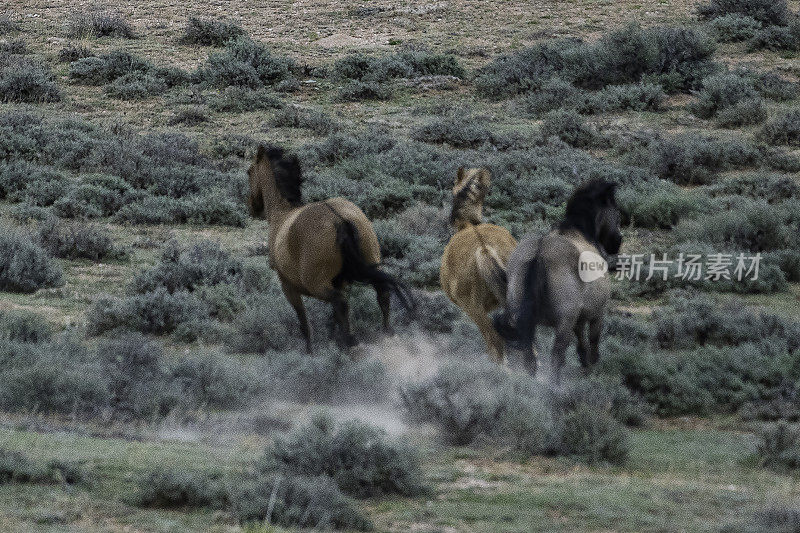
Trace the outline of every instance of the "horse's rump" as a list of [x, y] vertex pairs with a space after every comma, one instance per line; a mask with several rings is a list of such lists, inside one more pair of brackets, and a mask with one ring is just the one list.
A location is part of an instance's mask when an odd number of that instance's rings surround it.
[[501, 306], [504, 306], [506, 301], [506, 293], [508, 280], [505, 266], [495, 249], [490, 246], [482, 246], [475, 251], [476, 267], [479, 275]]

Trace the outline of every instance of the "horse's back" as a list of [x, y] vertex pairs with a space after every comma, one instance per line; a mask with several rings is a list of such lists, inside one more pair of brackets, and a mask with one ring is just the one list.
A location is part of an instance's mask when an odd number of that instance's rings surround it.
[[552, 322], [558, 322], [558, 314], [576, 314], [591, 318], [601, 312], [610, 295], [610, 285], [607, 274], [593, 281], [583, 281], [579, 273], [580, 257], [583, 252], [591, 252], [600, 256], [600, 253], [596, 246], [589, 242], [579, 233], [575, 231], [563, 232], [556, 230], [545, 236], [540, 243], [538, 254], [546, 280], [551, 312], [545, 314], [550, 316]]
[[469, 304], [492, 308], [497, 306], [498, 302], [491, 289], [481, 275], [479, 266], [480, 254], [486, 253], [504, 269], [512, 252], [516, 246], [516, 239], [504, 228], [490, 224], [481, 224], [462, 229], [453, 236], [445, 248], [440, 269], [440, 281], [442, 289], [453, 302], [461, 306]]

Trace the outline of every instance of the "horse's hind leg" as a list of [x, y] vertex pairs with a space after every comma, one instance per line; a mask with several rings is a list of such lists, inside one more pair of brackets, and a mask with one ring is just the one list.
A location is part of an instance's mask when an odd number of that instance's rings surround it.
[[565, 355], [571, 341], [574, 327], [575, 327], [575, 318], [569, 319], [562, 319], [556, 329], [555, 338], [551, 354], [551, 358], [554, 375], [554, 380], [557, 385], [561, 383], [561, 375], [563, 367], [565, 363]]
[[349, 315], [349, 305], [346, 294], [340, 290], [336, 290], [331, 300], [335, 320], [339, 327], [341, 343], [347, 347], [351, 347], [357, 344], [355, 337], [351, 334]]
[[579, 318], [574, 327], [574, 331], [577, 341], [576, 350], [580, 360], [581, 366], [585, 368], [589, 366], [589, 360], [587, 357], [587, 349], [585, 332], [587, 320]]
[[599, 360], [599, 343], [603, 327], [603, 317], [601, 316], [589, 322], [589, 364], [592, 365], [596, 364]]
[[477, 325], [486, 343], [490, 358], [494, 362], [498, 364], [504, 364], [504, 342], [495, 329], [488, 315], [484, 311], [468, 310], [467, 314]]
[[382, 287], [376, 287], [375, 289], [378, 303], [382, 314], [383, 330], [386, 334], [391, 335], [393, 334], [393, 330], [390, 324], [390, 312], [391, 292], [388, 288]]
[[287, 299], [294, 309], [298, 317], [302, 334], [305, 340], [307, 353], [312, 353], [312, 349], [310, 329], [306, 312], [301, 295], [290, 285], [282, 281], [282, 289]]

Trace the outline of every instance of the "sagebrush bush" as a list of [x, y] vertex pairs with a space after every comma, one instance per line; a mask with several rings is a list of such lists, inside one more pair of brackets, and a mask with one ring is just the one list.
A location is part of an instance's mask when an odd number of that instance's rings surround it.
[[684, 220], [676, 229], [678, 241], [696, 240], [731, 246], [735, 249], [740, 249], [758, 252], [782, 249], [795, 242], [796, 236], [786, 222], [786, 213], [768, 204], [764, 200], [752, 201], [741, 200], [738, 211], [720, 211], [701, 220]]
[[24, 55], [29, 53], [26, 42], [21, 39], [16, 39], [9, 41], [4, 41], [0, 42], [0, 53], [7, 55]]
[[773, 145], [786, 145], [795, 147], [800, 146], [800, 111], [796, 110], [792, 110], [774, 118], [765, 124], [760, 133], [760, 137], [766, 142]]
[[748, 41], [747, 45], [748, 51], [768, 50], [780, 52], [795, 52], [800, 50], [800, 19], [794, 17], [788, 26], [769, 26], [759, 31]]
[[94, 56], [94, 54], [90, 49], [82, 45], [68, 44], [60, 49], [58, 55], [58, 60], [63, 63], [70, 63], [86, 57]]
[[423, 51], [406, 51], [383, 56], [373, 56], [357, 53], [346, 56], [334, 62], [331, 68], [331, 74], [334, 78], [356, 80], [372, 85], [378, 86], [395, 78], [409, 78], [434, 75], [447, 75], [461, 78], [465, 77], [465, 71], [458, 61], [456, 57], [450, 54], [440, 54]]
[[708, 205], [696, 191], [685, 191], [676, 186], [658, 185], [644, 185], [639, 187], [633, 187], [620, 191], [617, 196], [618, 205], [626, 223], [636, 227], [669, 229], [677, 225], [679, 221], [688, 216], [699, 213], [703, 213]]
[[53, 332], [53, 326], [41, 315], [23, 311], [4, 311], [0, 313], [0, 339], [26, 343], [42, 343], [51, 339]]
[[[508, 374], [494, 366], [450, 363], [442, 366], [437, 374], [427, 380], [403, 385], [400, 390], [402, 403], [411, 418], [415, 420], [437, 423], [444, 437], [454, 444], [463, 445], [485, 440], [508, 446], [527, 454], [571, 455], [591, 461], [625, 462], [629, 445], [623, 428], [613, 418], [602, 415], [611, 405], [588, 405], [584, 402], [560, 404], [553, 391], [526, 376]], [[565, 433], [568, 419], [575, 425]]]
[[523, 50], [499, 57], [477, 71], [474, 83], [479, 94], [494, 98], [501, 98], [538, 89], [550, 78], [557, 76], [582, 88], [599, 89], [606, 86], [647, 81], [660, 84], [669, 92], [693, 88], [698, 81], [710, 73], [714, 67], [711, 57], [715, 46], [706, 36], [693, 30], [683, 28], [657, 27], [645, 29], [633, 24], [603, 36], [597, 43], [589, 44], [567, 39], [547, 41]]
[[159, 262], [152, 267], [144, 270], [135, 277], [132, 283], [132, 289], [138, 293], [145, 293], [164, 288], [170, 293], [181, 291], [194, 291], [202, 286], [212, 286], [220, 284], [236, 284], [241, 278], [242, 266], [241, 262], [222, 249], [219, 244], [211, 241], [202, 241], [190, 247], [181, 247], [177, 241], [171, 240], [165, 244]]
[[0, 60], [0, 101], [6, 103], [12, 102], [31, 103], [58, 102], [62, 97], [61, 91], [52, 74], [45, 66], [23, 59], [4, 58]]
[[786, 23], [789, 16], [788, 6], [786, 0], [710, 0], [709, 2], [698, 6], [698, 13], [701, 18], [708, 19], [712, 19], [731, 14], [738, 14], [751, 17], [765, 24], [775, 24], [780, 25]]
[[5, 226], [0, 231], [0, 290], [15, 292], [31, 293], [41, 288], [59, 287], [64, 283], [62, 270], [59, 264], [52, 260], [43, 249], [26, 234], [17, 229]]
[[758, 95], [752, 80], [735, 73], [723, 73], [711, 76], [703, 80], [703, 86], [698, 95], [698, 100], [691, 107], [693, 112], [702, 118], [712, 118], [722, 111], [743, 101], [756, 99]]
[[246, 405], [256, 392], [264, 388], [258, 384], [259, 377], [252, 372], [250, 368], [227, 356], [213, 352], [201, 352], [200, 354], [183, 357], [169, 367], [169, 380], [180, 392], [181, 403], [190, 408], [205, 406], [215, 409], [231, 409]]
[[190, 16], [183, 30], [183, 34], [179, 39], [180, 44], [192, 44], [204, 46], [224, 46], [228, 41], [239, 38], [246, 34], [239, 24], [222, 20], [219, 20]]
[[757, 445], [757, 456], [762, 466], [778, 470], [794, 470], [800, 467], [800, 431], [795, 427], [782, 422], [765, 426], [759, 433], [760, 440]]
[[247, 87], [253, 89], [261, 89], [265, 86], [275, 85], [293, 77], [293, 71], [297, 68], [294, 60], [286, 57], [273, 54], [266, 45], [251, 40], [247, 38], [239, 38], [226, 43], [223, 50], [211, 53], [205, 63], [200, 66], [195, 74], [195, 78], [212, 86], [222, 88], [230, 86]]
[[239, 112], [247, 112], [266, 109], [281, 108], [284, 104], [280, 97], [271, 90], [262, 88], [258, 89], [252, 89], [245, 87], [230, 86], [224, 88], [208, 97], [207, 104], [212, 111], [232, 113]]
[[711, 195], [730, 195], [743, 196], [764, 200], [771, 204], [794, 198], [800, 198], [800, 185], [789, 177], [781, 174], [760, 173], [751, 173], [733, 177], [720, 182], [710, 187]]
[[413, 496], [424, 493], [427, 489], [417, 453], [408, 444], [390, 441], [385, 432], [375, 427], [356, 421], [337, 423], [329, 416], [317, 415], [307, 424], [297, 428], [285, 437], [278, 437], [260, 460], [260, 468], [268, 472], [276, 472], [310, 477], [325, 476], [332, 478], [342, 491], [355, 497], [362, 498], [394, 494]]
[[69, 67], [69, 77], [76, 83], [87, 85], [101, 85], [112, 83], [106, 89], [110, 95], [128, 99], [158, 94], [169, 88], [176, 87], [188, 81], [188, 74], [180, 69], [169, 67], [159, 67], [152, 64], [148, 61], [126, 51], [117, 49], [105, 54], [98, 56], [85, 57], [71, 63]]
[[75, 259], [82, 258], [97, 261], [102, 259], [117, 258], [122, 257], [122, 252], [115, 247], [111, 238], [108, 233], [94, 226], [90, 225], [57, 222], [54, 218], [43, 223], [39, 230], [40, 239], [45, 250], [52, 256], [67, 259]]
[[161, 94], [168, 89], [167, 83], [163, 80], [149, 73], [137, 72], [133, 72], [119, 77], [105, 87], [105, 91], [110, 97], [126, 100], [142, 99]]
[[587, 98], [584, 93], [569, 82], [565, 81], [558, 77], [554, 77], [544, 82], [539, 89], [527, 92], [513, 102], [513, 109], [527, 116], [537, 116], [547, 112], [562, 108], [581, 108], [581, 102]]
[[661, 86], [653, 83], [640, 83], [638, 84], [616, 85], [609, 86], [595, 93], [588, 94], [585, 102], [580, 102], [577, 108], [580, 113], [614, 112], [629, 110], [638, 111], [660, 111], [666, 99], [666, 94]]
[[15, 32], [19, 30], [19, 25], [14, 21], [7, 15], [2, 15], [0, 18], [0, 35], [6, 35]]
[[391, 87], [376, 81], [371, 81], [351, 80], [344, 84], [336, 93], [336, 100], [342, 102], [354, 102], [366, 100], [375, 100], [379, 101], [392, 99], [393, 91]]
[[228, 505], [229, 493], [220, 474], [172, 468], [159, 468], [148, 473], [138, 482], [139, 491], [133, 498], [133, 503], [140, 507], [173, 508], [197, 508], [208, 507], [214, 509], [222, 509]]
[[777, 101], [787, 101], [795, 99], [800, 93], [797, 83], [787, 80], [774, 71], [758, 73], [751, 74], [755, 80], [755, 84], [756, 90], [766, 98]]
[[439, 144], [445, 143], [458, 148], [476, 148], [486, 144], [503, 146], [508, 144], [508, 140], [491, 132], [480, 119], [471, 117], [447, 117], [445, 118], [432, 120], [414, 129], [411, 134], [412, 138], [418, 141]]
[[554, 136], [574, 147], [581, 148], [590, 146], [596, 142], [597, 136], [593, 130], [577, 112], [568, 110], [558, 110], [547, 113], [544, 117], [541, 129], [541, 134], [544, 139]]
[[85, 482], [87, 477], [82, 467], [78, 463], [72, 462], [34, 460], [20, 452], [0, 448], [0, 485], [8, 483], [40, 483], [51, 484], [58, 483], [71, 485]]
[[744, 15], [737, 13], [731, 13], [714, 18], [710, 23], [710, 26], [714, 35], [719, 42], [739, 42], [748, 40], [754, 37], [763, 26], [762, 22], [748, 15]]
[[211, 119], [205, 109], [197, 106], [178, 109], [168, 121], [168, 124], [173, 125], [181, 125], [192, 126], [207, 122]]
[[53, 209], [56, 215], [66, 218], [88, 219], [112, 215], [122, 207], [122, 196], [118, 191], [90, 183], [81, 183], [73, 186], [60, 198], [53, 203]]
[[132, 39], [136, 37], [132, 27], [123, 16], [119, 13], [108, 11], [95, 11], [87, 13], [85, 12], [74, 14], [68, 23], [67, 30], [68, 36], [73, 38], [102, 37], [106, 36], [127, 38]]
[[326, 477], [306, 478], [297, 476], [263, 475], [247, 479], [237, 487], [232, 496], [233, 514], [242, 524], [267, 523], [288, 527], [323, 529], [335, 529], [369, 531], [373, 528], [372, 524], [351, 500], [344, 496], [333, 481]]
[[327, 135], [340, 129], [340, 124], [326, 113], [312, 109], [295, 106], [287, 106], [275, 113], [270, 122], [274, 127], [284, 127], [308, 129], [319, 135]]
[[790, 351], [800, 348], [800, 324], [762, 310], [754, 310], [731, 304], [722, 305], [710, 299], [700, 297], [691, 299], [676, 298], [668, 309], [655, 312], [655, 339], [662, 348], [675, 349], [687, 349], [708, 344], [723, 346], [737, 346], [754, 340], [774, 337], [785, 341]]
[[0, 360], [2, 364], [0, 371], [0, 406], [4, 411], [21, 412], [54, 413], [84, 417], [98, 416], [104, 413], [109, 403], [109, 394], [106, 377], [95, 356], [78, 343], [67, 339], [59, 339], [53, 342], [35, 343], [21, 343], [10, 341], [0, 341]]
[[172, 332], [183, 323], [202, 320], [208, 316], [208, 309], [196, 296], [184, 291], [169, 293], [165, 288], [159, 288], [153, 291], [122, 298], [103, 296], [95, 300], [87, 311], [87, 330], [90, 335], [97, 335], [120, 328], [144, 333], [167, 334]]
[[767, 118], [768, 115], [766, 103], [760, 98], [750, 98], [738, 102], [718, 112], [716, 116], [716, 121], [719, 126], [726, 128], [735, 128], [763, 123]]

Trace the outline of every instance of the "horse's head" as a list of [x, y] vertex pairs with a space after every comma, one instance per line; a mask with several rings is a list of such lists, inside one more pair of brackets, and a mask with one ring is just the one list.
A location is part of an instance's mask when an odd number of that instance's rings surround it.
[[483, 202], [488, 191], [491, 180], [490, 171], [484, 168], [474, 168], [466, 169], [462, 166], [458, 170], [452, 191], [453, 195], [453, 204], [450, 219], [451, 224], [459, 225], [464, 223], [479, 224], [482, 220], [482, 210]]
[[286, 204], [290, 206], [302, 205], [302, 196], [301, 192], [302, 176], [299, 161], [295, 155], [286, 155], [282, 148], [269, 146], [261, 144], [258, 148], [256, 155], [248, 170], [249, 186], [248, 207], [252, 216], [258, 218], [263, 217], [269, 205]]
[[621, 215], [615, 200], [616, 183], [598, 179], [590, 181], [580, 186], [568, 200], [563, 226], [578, 229], [586, 238], [599, 244], [607, 254], [613, 255], [619, 252], [622, 241], [621, 228]]

